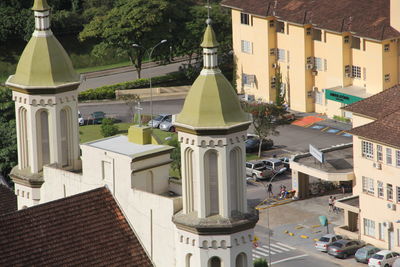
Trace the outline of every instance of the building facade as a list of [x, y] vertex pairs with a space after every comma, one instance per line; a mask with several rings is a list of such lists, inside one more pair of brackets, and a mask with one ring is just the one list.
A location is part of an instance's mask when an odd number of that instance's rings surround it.
[[[400, 8], [397, 0], [387, 1], [372, 0], [360, 2], [353, 0], [349, 1], [339, 0], [333, 5], [331, 1], [325, 0], [316, 2], [287, 0], [279, 1], [252, 1], [224, 0], [222, 5], [232, 9], [233, 44], [237, 73], [238, 91], [246, 95], [248, 99], [260, 99], [267, 102], [274, 101], [277, 93], [285, 94], [286, 100], [291, 109], [303, 112], [315, 112], [324, 113], [331, 117], [335, 116], [350, 117], [341, 107], [363, 99], [398, 84], [399, 80], [399, 49], [398, 40], [400, 36], [396, 19], [397, 15], [389, 16], [400, 12]], [[282, 74], [282, 87], [276, 88], [277, 72]]]
[[338, 206], [345, 210], [345, 220], [344, 225], [336, 228], [336, 232], [352, 237], [361, 239], [380, 248], [389, 249], [400, 252], [400, 223], [399, 219], [400, 199], [400, 182], [398, 178], [400, 174], [400, 143], [398, 139], [400, 132], [400, 110], [398, 104], [400, 100], [400, 87], [396, 86], [362, 101], [352, 104], [344, 109], [353, 114], [354, 127], [350, 132], [353, 136], [353, 147], [355, 182], [353, 189], [353, 197], [340, 200]]

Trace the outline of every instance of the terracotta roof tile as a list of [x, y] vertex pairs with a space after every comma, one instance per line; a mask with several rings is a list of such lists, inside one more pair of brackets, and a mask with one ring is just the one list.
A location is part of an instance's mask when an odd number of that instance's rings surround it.
[[132, 230], [109, 190], [104, 187], [97, 189], [16, 212], [0, 216], [0, 266], [138, 266], [142, 267], [153, 266], [145, 251]]
[[399, 37], [400, 33], [390, 26], [390, 0], [334, 0], [278, 0], [275, 9], [275, 0], [223, 0], [222, 5], [228, 7], [241, 10], [256, 15], [264, 17], [271, 16], [275, 13], [275, 16], [279, 19], [290, 22], [300, 24], [313, 24], [315, 27], [337, 32], [352, 32], [357, 36], [369, 38], [377, 40], [382, 40]]
[[382, 143], [388, 145], [400, 148], [400, 140], [398, 137], [400, 134], [400, 110], [393, 113], [383, 118], [362, 126], [357, 127], [347, 132], [351, 134]]
[[0, 184], [0, 215], [7, 213], [9, 213], [17, 210], [17, 198], [15, 194], [11, 189], [6, 186], [2, 184]]
[[400, 105], [399, 107], [400, 99], [400, 86], [399, 85], [392, 87], [372, 96], [347, 106], [343, 109], [347, 111], [366, 116], [375, 119], [379, 119], [391, 114], [399, 110], [400, 110]]

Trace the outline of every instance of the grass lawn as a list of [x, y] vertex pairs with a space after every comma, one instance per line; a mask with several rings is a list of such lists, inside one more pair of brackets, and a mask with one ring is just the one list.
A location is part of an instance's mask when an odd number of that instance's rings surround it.
[[261, 159], [258, 157], [258, 153], [246, 153], [246, 161], [249, 161]]
[[[89, 125], [81, 126], [79, 127], [80, 137], [80, 143], [84, 143], [96, 140], [103, 138], [101, 134], [100, 129], [101, 125], [99, 124], [97, 125]], [[153, 132], [160, 140], [163, 144], [167, 143], [167, 139], [166, 141], [165, 138], [173, 136], [177, 134], [158, 130], [160, 129], [154, 129]], [[127, 134], [129, 127], [133, 124], [131, 123], [119, 123], [115, 124], [119, 127], [119, 131], [118, 134]]]
[[99, 66], [95, 66], [91, 67], [83, 68], [76, 69], [77, 72], [80, 73], [92, 72], [97, 71], [106, 70], [114, 68], [129, 66], [132, 64], [128, 61], [123, 62], [107, 65]]

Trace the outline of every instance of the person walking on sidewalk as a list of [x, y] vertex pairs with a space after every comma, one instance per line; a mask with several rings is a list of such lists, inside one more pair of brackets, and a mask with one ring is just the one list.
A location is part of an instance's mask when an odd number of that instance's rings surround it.
[[271, 194], [273, 198], [274, 195], [272, 191], [272, 185], [273, 184], [269, 183], [267, 188], [268, 196], [269, 197], [271, 197]]
[[337, 207], [335, 206], [336, 202], [336, 197], [333, 197], [332, 204], [333, 208], [333, 212], [337, 214], [339, 213], [339, 211]]
[[334, 197], [330, 196], [328, 201], [329, 207], [329, 211], [328, 209], [329, 212], [333, 211], [333, 198]]

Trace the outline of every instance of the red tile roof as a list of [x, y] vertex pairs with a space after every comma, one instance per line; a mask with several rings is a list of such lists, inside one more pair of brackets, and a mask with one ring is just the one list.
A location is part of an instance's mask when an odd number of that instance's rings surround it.
[[138, 266], [142, 267], [153, 266], [151, 262], [120, 209], [109, 190], [105, 188], [97, 189], [16, 212], [0, 216], [0, 266]]
[[0, 215], [7, 213], [13, 212], [17, 210], [17, 198], [13, 190], [2, 184], [0, 184]]
[[349, 133], [367, 139], [375, 141], [391, 146], [395, 147], [400, 148], [400, 137], [399, 139], [400, 131], [400, 110], [393, 113], [383, 118], [362, 126], [357, 127], [349, 131]]
[[278, 19], [302, 25], [307, 24], [313, 24], [315, 27], [336, 32], [352, 32], [357, 36], [369, 38], [377, 40], [384, 40], [399, 37], [400, 33], [390, 26], [390, 0], [298, 0], [223, 0], [222, 6], [240, 10], [244, 12], [264, 17], [275, 15]]
[[375, 119], [379, 119], [391, 114], [395, 112], [400, 109], [399, 102], [400, 104], [400, 86], [397, 85], [372, 96], [344, 107], [343, 109], [350, 112], [368, 117]]

